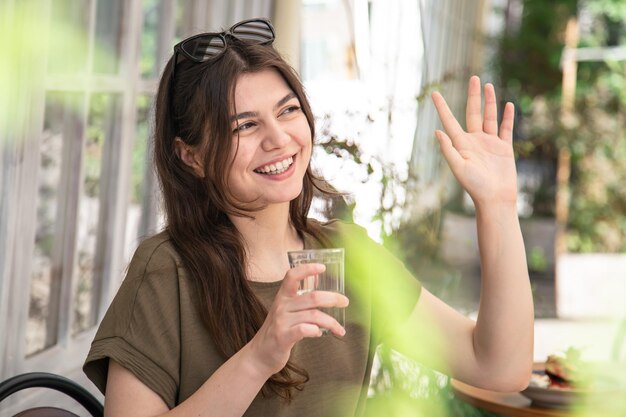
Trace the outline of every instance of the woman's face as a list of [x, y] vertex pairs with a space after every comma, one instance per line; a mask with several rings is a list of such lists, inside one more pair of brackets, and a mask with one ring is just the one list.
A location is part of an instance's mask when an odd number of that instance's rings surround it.
[[230, 155], [232, 166], [228, 175], [228, 185], [234, 197], [239, 201], [245, 203], [254, 202], [254, 207], [288, 202], [296, 198], [302, 191], [303, 178], [311, 157], [312, 141], [310, 128], [297, 97], [276, 70], [265, 70], [260, 72], [244, 74], [240, 76], [235, 87], [235, 113], [231, 116], [232, 144]]

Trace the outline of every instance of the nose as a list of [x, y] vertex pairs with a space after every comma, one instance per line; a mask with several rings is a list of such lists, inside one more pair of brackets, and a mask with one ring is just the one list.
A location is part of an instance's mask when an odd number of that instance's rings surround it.
[[264, 137], [262, 142], [262, 146], [263, 150], [268, 151], [275, 149], [281, 148], [288, 144], [291, 140], [291, 137], [284, 125], [280, 123], [280, 121], [273, 119], [267, 123], [264, 133]]

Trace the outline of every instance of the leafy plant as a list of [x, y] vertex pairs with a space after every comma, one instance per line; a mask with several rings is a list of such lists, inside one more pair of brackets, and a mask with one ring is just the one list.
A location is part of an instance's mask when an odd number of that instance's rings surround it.
[[[622, 44], [626, 41], [626, 8], [622, 0], [588, 0], [584, 2], [561, 0], [550, 2], [527, 0], [523, 4], [524, 10], [518, 30], [507, 30], [501, 41], [495, 67], [499, 74], [507, 96], [516, 98], [520, 112], [515, 150], [519, 158], [538, 160], [554, 168], [559, 148], [568, 148], [571, 153], [570, 203], [567, 230], [568, 250], [574, 252], [626, 252], [626, 194], [623, 183], [626, 176], [626, 121], [625, 116], [626, 92], [624, 88], [626, 68], [622, 62], [581, 62], [578, 67], [575, 110], [566, 120], [561, 119], [561, 73], [559, 65], [563, 48], [563, 36], [566, 20], [577, 15], [581, 16], [581, 38], [579, 46], [608, 46]], [[533, 208], [535, 213], [552, 215], [554, 211], [555, 177], [544, 177], [539, 187], [533, 190]], [[530, 65], [534, 71], [527, 71]]]
[[626, 67], [622, 66], [622, 72], [607, 70], [589, 89], [589, 94], [577, 97], [575, 128], [565, 134], [572, 156], [572, 175], [570, 213], [568, 228], [568, 249], [575, 252], [626, 252], [626, 164], [626, 101], [622, 91], [615, 88], [615, 79], [626, 82], [623, 71]]
[[[417, 276], [430, 277], [429, 290], [444, 299], [454, 297], [460, 281], [460, 274], [437, 259], [441, 238], [443, 199], [439, 207], [414, 220], [408, 221], [397, 213], [405, 211], [407, 189], [415, 189], [416, 179], [413, 175], [403, 176], [397, 168], [380, 157], [366, 153], [354, 138], [341, 136], [335, 132], [333, 116], [325, 115], [319, 119], [317, 148], [326, 154], [340, 159], [341, 163], [355, 167], [362, 181], [380, 181], [382, 186], [377, 213], [374, 219], [380, 221], [384, 244]], [[383, 344], [378, 351], [379, 371], [372, 376], [370, 397], [366, 409], [366, 416], [407, 416], [442, 415], [464, 417], [485, 417], [494, 415], [479, 410], [456, 399], [445, 376], [400, 355]], [[349, 199], [334, 198], [323, 200], [323, 213], [325, 217], [351, 219], [355, 202]], [[356, 136], [373, 122], [372, 115], [347, 112], [339, 116], [350, 119], [352, 127], [356, 126]], [[393, 219], [402, 217], [402, 225], [395, 224]], [[424, 100], [427, 94], [420, 94], [419, 100]], [[444, 82], [453, 76], [448, 75]]]
[[533, 247], [530, 252], [528, 258], [528, 265], [530, 270], [537, 271], [541, 272], [546, 270], [548, 266], [548, 262], [546, 258], [545, 254], [542, 248], [538, 247]]
[[456, 398], [448, 377], [429, 368], [412, 361], [390, 349], [385, 344], [378, 349], [378, 357], [380, 361], [379, 371], [374, 376], [370, 386], [372, 391], [367, 403], [366, 412], [366, 417], [388, 416], [407, 417], [416, 416], [483, 417], [497, 417], [497, 415], [474, 407]]

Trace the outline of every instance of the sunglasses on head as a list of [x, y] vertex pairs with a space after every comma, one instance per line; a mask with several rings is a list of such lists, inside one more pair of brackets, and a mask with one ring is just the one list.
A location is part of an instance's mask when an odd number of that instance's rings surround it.
[[[202, 63], [217, 58], [222, 55], [227, 46], [227, 40], [231, 37], [250, 44], [271, 44], [275, 38], [274, 28], [268, 19], [260, 18], [255, 18], [241, 21], [235, 24], [225, 31], [217, 33], [205, 33], [192, 36], [180, 42], [174, 46], [174, 52], [172, 68], [170, 79], [170, 104], [173, 100], [172, 96], [176, 67], [179, 56], [182, 56], [196, 63]], [[173, 110], [173, 105], [169, 108]]]

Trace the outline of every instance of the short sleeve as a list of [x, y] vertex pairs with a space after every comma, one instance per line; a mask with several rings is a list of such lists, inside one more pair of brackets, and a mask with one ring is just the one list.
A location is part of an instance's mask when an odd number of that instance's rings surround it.
[[109, 359], [113, 359], [131, 372], [148, 387], [161, 396], [170, 409], [175, 406], [179, 384], [180, 354], [180, 303], [178, 281], [179, 274], [177, 257], [167, 240], [152, 238], [141, 244], [130, 263], [127, 275], [104, 317], [97, 332], [83, 368], [86, 374], [103, 393], [105, 394]]
[[408, 317], [415, 307], [421, 293], [421, 283], [407, 269], [402, 262], [384, 247], [371, 239], [364, 228], [354, 224], [335, 221], [328, 225], [335, 230], [336, 244], [345, 248], [345, 266], [346, 286], [350, 285], [352, 292], [361, 297], [369, 298], [371, 305], [371, 320], [372, 330], [377, 340], [383, 340], [391, 323], [402, 321]]

